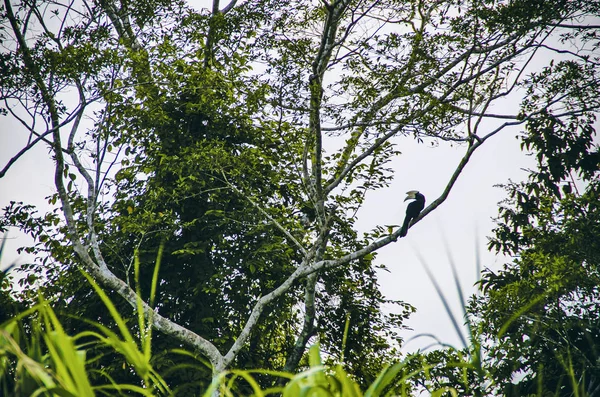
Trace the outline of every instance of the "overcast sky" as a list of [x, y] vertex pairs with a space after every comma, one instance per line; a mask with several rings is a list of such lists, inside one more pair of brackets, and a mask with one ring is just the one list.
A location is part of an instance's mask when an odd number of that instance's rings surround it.
[[[494, 225], [492, 218], [498, 214], [498, 202], [505, 198], [505, 191], [493, 186], [511, 179], [518, 181], [526, 177], [522, 169], [533, 165], [533, 160], [519, 150], [518, 128], [504, 130], [484, 144], [476, 153], [456, 184], [448, 199], [437, 209], [408, 231], [408, 236], [380, 250], [376, 262], [385, 264], [390, 272], [381, 272], [380, 283], [386, 298], [408, 302], [418, 308], [407, 324], [415, 330], [401, 333], [407, 339], [419, 334], [433, 333], [443, 342], [459, 347], [460, 343], [432, 284], [426, 274], [419, 254], [431, 269], [450, 301], [457, 316], [462, 316], [448, 258], [448, 248], [458, 268], [461, 283], [466, 297], [475, 292], [476, 270], [476, 243], [479, 247], [482, 267], [498, 268], [506, 259], [497, 257], [486, 250], [487, 239]], [[364, 208], [359, 213], [358, 230], [367, 231], [378, 225], [402, 224], [406, 204], [403, 200], [407, 190], [418, 190], [426, 196], [428, 204], [440, 194], [467, 147], [442, 144], [435, 148], [406, 139], [398, 149], [403, 153], [392, 162], [397, 173], [391, 187], [368, 194]], [[47, 209], [45, 198], [55, 191], [53, 183], [53, 166], [46, 147], [38, 145], [17, 162], [6, 176], [0, 180], [0, 205], [2, 209], [11, 200], [22, 201]], [[11, 119], [3, 118], [0, 122], [0, 168], [20, 149], [28, 136]], [[17, 255], [16, 248], [28, 242], [16, 231], [12, 230], [0, 266], [5, 267], [14, 261], [23, 262], [27, 257]], [[513, 113], [516, 101], [509, 99], [491, 110], [499, 113]], [[428, 339], [421, 339], [408, 343], [403, 350], [411, 352], [432, 342]]]

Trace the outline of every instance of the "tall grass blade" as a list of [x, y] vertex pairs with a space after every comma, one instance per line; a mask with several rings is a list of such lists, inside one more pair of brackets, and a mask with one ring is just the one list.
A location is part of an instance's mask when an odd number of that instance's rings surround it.
[[363, 397], [359, 387], [348, 375], [343, 369], [341, 365], [337, 365], [335, 371], [335, 379], [340, 383], [341, 389], [341, 396], [346, 397]]
[[158, 278], [161, 264], [162, 256], [163, 255], [165, 242], [163, 240], [159, 246], [152, 279], [150, 296], [149, 303], [150, 307], [154, 308], [154, 304], [156, 293], [158, 282]]
[[340, 357], [340, 363], [344, 363], [344, 355], [347, 343], [347, 339], [349, 331], [350, 319], [350, 312], [346, 313], [346, 318], [344, 330], [342, 342], [342, 347]]
[[435, 340], [436, 341], [433, 345], [438, 345], [444, 347], [453, 347], [453, 346], [441, 341], [437, 336], [431, 333], [421, 333], [419, 334], [414, 336], [408, 339], [406, 342], [407, 343], [420, 338], [427, 337]]
[[[474, 339], [476, 339], [475, 334], [468, 316], [467, 309], [467, 302], [464, 296], [462, 287], [455, 262], [446, 238], [443, 239], [446, 253], [451, 269], [455, 285], [460, 302], [460, 306], [462, 310], [464, 322], [467, 327], [470, 343], [474, 357], [478, 367], [480, 367], [480, 363], [481, 351], [479, 342]], [[477, 266], [480, 266], [479, 259], [479, 250], [477, 240], [476, 241], [476, 257]], [[476, 280], [479, 280], [480, 277], [478, 272]]]
[[125, 321], [116, 308], [110, 299], [94, 280], [86, 273], [82, 271], [82, 274], [86, 277], [109, 311], [119, 330], [124, 340], [123, 341], [105, 327], [98, 324], [95, 325], [99, 327], [109, 336], [103, 339], [105, 343], [111, 345], [119, 350], [126, 358], [128, 362], [132, 364], [138, 374], [145, 382], [149, 382], [149, 377], [152, 371], [149, 361], [144, 354], [140, 352], [134, 339]]
[[[2, 287], [1, 283], [4, 278], [5, 275], [15, 266], [16, 266], [16, 262], [10, 265], [6, 268], [1, 270], [0, 273], [0, 287]], [[2, 236], [2, 241], [0, 245], [0, 263], [1, 265], [2, 254], [3, 254], [7, 238], [8, 233], [5, 233], [3, 237]]]
[[386, 367], [380, 373], [376, 379], [369, 387], [365, 393], [363, 397], [377, 397], [381, 395], [386, 387], [390, 385], [405, 365], [402, 361], [391, 366]]
[[501, 328], [497, 335], [497, 339], [500, 340], [504, 334], [513, 322], [522, 315], [527, 312], [531, 308], [545, 298], [545, 295], [539, 295], [534, 299], [526, 305], [521, 308], [516, 312], [512, 314], [510, 318], [505, 323]]
[[235, 370], [231, 371], [231, 373], [238, 377], [242, 378], [250, 385], [252, 389], [254, 394], [253, 395], [257, 397], [261, 397], [265, 395], [264, 394], [261, 389], [261, 388], [254, 378], [246, 371], [240, 370]]
[[1, 260], [7, 238], [7, 234], [6, 232], [2, 238], [2, 241], [0, 245], [0, 260]]
[[476, 228], [475, 241], [475, 251], [476, 273], [476, 279], [477, 281], [481, 280], [482, 266], [482, 264], [480, 246], [479, 232], [478, 228]]
[[[164, 248], [164, 240], [160, 243], [155, 264], [151, 284], [151, 288], [149, 300], [149, 306], [154, 309], [154, 304], [155, 300], [159, 274], [161, 262], [162, 257]], [[149, 361], [151, 357], [152, 327], [153, 321], [153, 311], [151, 311], [148, 319], [148, 323], [145, 329], [145, 333], [142, 334], [143, 340], [144, 354]], [[143, 308], [139, 308], [139, 310]]]
[[126, 341], [135, 344], [134, 340], [127, 326], [125, 321], [120, 314], [110, 299], [102, 289], [86, 272], [82, 271], [82, 273], [88, 281], [99, 296], [109, 311], [119, 330]]
[[417, 255], [424, 268], [438, 295], [444, 306], [446, 312], [453, 325], [454, 328], [464, 348], [467, 348], [467, 342], [457, 321], [442, 290], [426, 262], [419, 252], [416, 252]]
[[450, 250], [448, 246], [448, 243], [446, 238], [443, 239], [446, 253], [451, 269], [455, 285], [456, 290], [460, 301], [460, 306], [462, 310], [464, 318], [467, 319], [466, 305], [466, 301], [463, 294], [463, 290], [454, 260]]
[[147, 336], [147, 329], [145, 319], [141, 294], [140, 270], [140, 266], [139, 253], [137, 246], [134, 251], [134, 277], [136, 292], [136, 310], [138, 319], [138, 323], [140, 332], [140, 338], [145, 357], [149, 359], [147, 355], [146, 356], [146, 351], [150, 351], [149, 340]]
[[56, 315], [49, 305], [48, 301], [43, 301], [43, 305], [40, 313], [45, 324], [44, 340], [56, 374], [61, 381], [63, 388], [77, 396], [94, 396], [93, 390], [86, 373], [85, 364], [85, 352], [77, 349], [71, 337], [67, 335]]

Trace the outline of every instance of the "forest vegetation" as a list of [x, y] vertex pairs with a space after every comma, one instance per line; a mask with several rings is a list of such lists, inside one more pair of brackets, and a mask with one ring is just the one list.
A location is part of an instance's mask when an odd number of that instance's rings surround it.
[[[17, 131], [0, 131], [24, 144], [0, 162], [0, 180], [37, 147], [43, 146], [53, 166], [53, 192], [44, 208], [14, 200], [0, 212], [0, 233], [16, 228], [34, 239], [23, 251], [35, 258], [0, 275], [0, 394], [7, 396], [182, 395], [375, 396], [379, 395], [542, 396], [600, 396], [600, 155], [596, 134], [600, 97], [600, 1], [593, 0], [233, 0], [200, 10], [181, 0], [3, 0], [0, 9], [0, 117], [19, 124]], [[454, 322], [468, 326], [461, 345], [402, 355], [400, 332], [415, 309], [409, 302], [391, 301], [379, 290], [377, 252], [384, 246], [404, 243], [408, 227], [435, 227], [428, 216], [443, 205], [477, 152], [507, 132], [518, 137], [523, 152], [536, 162], [523, 181], [501, 181], [505, 194], [487, 248], [509, 258], [501, 269], [482, 271], [478, 294], [464, 299], [464, 316]], [[451, 145], [462, 154], [436, 198], [428, 196], [423, 209], [402, 229], [401, 218], [364, 233], [356, 227], [358, 213], [374, 191], [385, 189], [404, 172], [418, 172], [419, 163], [401, 171], [389, 165], [407, 142], [434, 146], [425, 162], [435, 164], [435, 146]], [[509, 113], [501, 104], [509, 98], [516, 106]]]

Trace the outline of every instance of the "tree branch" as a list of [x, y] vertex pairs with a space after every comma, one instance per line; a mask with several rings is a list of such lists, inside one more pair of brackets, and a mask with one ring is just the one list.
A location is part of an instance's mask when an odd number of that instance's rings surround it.
[[24, 147], [14, 156], [9, 160], [2, 170], [0, 170], [0, 178], [4, 177], [7, 172], [14, 163], [40, 141], [45, 141], [47, 142], [44, 138], [53, 132], [53, 130], [49, 130], [44, 133], [39, 135], [39, 136]]
[[226, 14], [234, 8], [238, 0], [231, 0], [229, 4], [223, 8], [220, 12], [223, 14]]
[[292, 242], [299, 248], [302, 253], [304, 257], [308, 257], [308, 253], [302, 244], [285, 228], [275, 219], [253, 200], [234, 185], [230, 183], [224, 173], [222, 174], [224, 181], [234, 191], [247, 200], [257, 209], [270, 221]]
[[[52, 122], [53, 144], [56, 164], [55, 171], [55, 183], [61, 203], [68, 231], [67, 235], [75, 252], [83, 263], [85, 269], [105, 286], [112, 289], [124, 298], [133, 308], [137, 309], [140, 299], [132, 289], [124, 282], [113, 274], [103, 260], [95, 233], [91, 235], [91, 246], [96, 258], [96, 262], [90, 257], [79, 236], [68, 194], [64, 186], [63, 175], [65, 167], [61, 144], [59, 115], [54, 98], [52, 97], [32, 56], [25, 40], [18, 27], [18, 23], [9, 0], [4, 0], [6, 14], [19, 45], [25, 66], [32, 75], [43, 101], [47, 108]], [[142, 301], [144, 316], [151, 321], [155, 328], [173, 337], [205, 354], [213, 366], [213, 371], [218, 374], [223, 368], [223, 357], [215, 346], [207, 340], [155, 312], [147, 303]]]
[[319, 277], [317, 272], [316, 272], [309, 275], [306, 280], [304, 302], [305, 310], [303, 326], [301, 331], [297, 338], [291, 353], [287, 357], [283, 370], [285, 372], [291, 372], [295, 371], [302, 356], [306, 348], [307, 343], [314, 332], [314, 323], [316, 315], [315, 300], [315, 296], [316, 284]]

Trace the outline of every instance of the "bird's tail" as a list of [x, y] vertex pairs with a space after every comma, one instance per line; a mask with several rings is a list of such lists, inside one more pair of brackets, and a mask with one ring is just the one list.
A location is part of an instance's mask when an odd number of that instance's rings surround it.
[[408, 228], [411, 218], [408, 216], [406, 216], [400, 232], [400, 237], [405, 237], [407, 234]]

